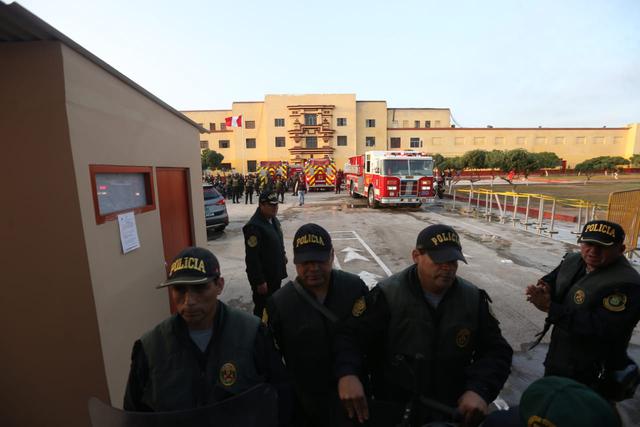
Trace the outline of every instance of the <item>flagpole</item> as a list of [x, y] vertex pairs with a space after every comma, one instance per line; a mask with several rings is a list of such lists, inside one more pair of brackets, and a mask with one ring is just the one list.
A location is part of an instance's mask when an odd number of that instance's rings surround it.
[[247, 175], [246, 174], [246, 162], [245, 158], [246, 146], [246, 142], [244, 138], [244, 122], [245, 118], [243, 113], [241, 112], [240, 116], [241, 118], [241, 143], [240, 147], [242, 147], [242, 143], [244, 142], [245, 143], [245, 147], [242, 151], [242, 157], [241, 155], [242, 161], [242, 165], [243, 176]]

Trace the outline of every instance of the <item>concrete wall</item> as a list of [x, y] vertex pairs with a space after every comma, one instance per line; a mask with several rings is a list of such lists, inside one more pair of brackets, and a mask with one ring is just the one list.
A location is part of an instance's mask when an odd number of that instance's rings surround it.
[[[386, 102], [382, 101], [357, 101], [357, 153], [362, 153], [371, 150], [386, 150], [388, 145], [387, 136], [387, 109]], [[366, 137], [375, 137], [375, 145], [369, 147], [365, 146]], [[375, 119], [375, 127], [366, 127], [366, 121], [369, 119]]]
[[96, 225], [89, 169], [90, 164], [189, 168], [191, 193], [194, 241], [197, 245], [206, 246], [206, 235], [198, 143], [200, 135], [196, 129], [68, 48], [63, 47], [67, 112], [73, 161], [90, 272], [111, 403], [120, 407], [130, 365], [130, 353], [134, 340], [169, 314], [167, 290], [155, 290], [155, 286], [166, 278], [159, 208], [135, 216], [141, 247], [125, 255], [122, 254], [117, 220]]
[[89, 257], [83, 232], [83, 221], [65, 109], [63, 62], [60, 44], [52, 42], [0, 43], [0, 139], [2, 148], [0, 230], [3, 303], [0, 318], [3, 327], [0, 336], [0, 365], [3, 369], [0, 391], [0, 423], [4, 426], [88, 426], [87, 398], [92, 395], [108, 401], [108, 394], [89, 266]]
[[431, 128], [450, 128], [450, 109], [438, 109], [402, 108], [389, 108], [387, 113], [388, 119], [388, 124], [390, 128], [416, 128], [415, 123], [416, 120], [420, 121], [420, 128], [426, 127], [425, 121], [430, 121]]

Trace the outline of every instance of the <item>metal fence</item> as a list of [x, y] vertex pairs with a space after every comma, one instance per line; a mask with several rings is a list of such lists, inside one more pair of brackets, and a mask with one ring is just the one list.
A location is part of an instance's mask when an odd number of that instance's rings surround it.
[[625, 191], [614, 192], [609, 195], [607, 216], [607, 220], [615, 222], [621, 225], [625, 231], [626, 235], [625, 242], [627, 255], [631, 257], [638, 252], [638, 240], [640, 232], [640, 190], [629, 190]]
[[[563, 199], [542, 194], [506, 192], [487, 189], [464, 189], [458, 190], [454, 188], [452, 208], [454, 211], [458, 206], [467, 216], [482, 217], [489, 222], [494, 220], [504, 224], [510, 221], [514, 228], [520, 226], [526, 230], [531, 227], [539, 234], [552, 235], [558, 232], [554, 230], [556, 219], [560, 216], [557, 209], [564, 208], [570, 208], [575, 215], [570, 215], [570, 221], [576, 221], [575, 234], [580, 234], [583, 224], [604, 215], [607, 206], [589, 201], [577, 199]], [[460, 193], [467, 194], [467, 200], [463, 201], [459, 198]]]

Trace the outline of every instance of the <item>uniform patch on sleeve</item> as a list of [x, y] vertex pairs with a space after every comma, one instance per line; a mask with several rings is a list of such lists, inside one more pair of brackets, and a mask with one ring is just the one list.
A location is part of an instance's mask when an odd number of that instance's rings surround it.
[[364, 296], [360, 296], [354, 303], [352, 310], [352, 314], [354, 317], [358, 317], [362, 315], [366, 309], [366, 304]]
[[268, 313], [266, 308], [263, 308], [262, 317], [261, 316], [261, 321], [263, 324], [267, 324], [268, 322], [269, 316], [268, 318]]
[[256, 247], [258, 242], [257, 236], [253, 235], [247, 239], [247, 245], [252, 248]]
[[603, 304], [604, 308], [610, 311], [615, 312], [620, 312], [626, 310], [627, 296], [621, 293], [615, 293], [608, 296], [603, 299]]

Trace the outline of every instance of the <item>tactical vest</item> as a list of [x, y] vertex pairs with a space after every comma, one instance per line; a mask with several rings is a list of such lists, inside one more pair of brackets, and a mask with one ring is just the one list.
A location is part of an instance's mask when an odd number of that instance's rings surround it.
[[[579, 253], [567, 255], [561, 265], [557, 276], [553, 301], [561, 301], [567, 311], [592, 311], [604, 302], [598, 297], [614, 292], [619, 286], [640, 281], [639, 275], [622, 255], [615, 263], [603, 269], [598, 269], [586, 274], [572, 285], [572, 280], [579, 271], [585, 265]], [[570, 333], [563, 328], [554, 326], [548, 351], [545, 362], [546, 374], [570, 377], [589, 385], [594, 382], [603, 363], [607, 363], [607, 358], [613, 359], [617, 355], [611, 355], [612, 348], [605, 343], [585, 335], [579, 336]]]
[[[291, 283], [288, 283], [273, 295], [272, 299], [280, 319], [282, 330], [282, 341], [281, 345], [288, 370], [292, 373], [298, 390], [316, 392], [327, 392], [335, 389], [336, 379], [333, 370], [333, 360], [332, 347], [333, 337], [338, 325], [334, 325], [300, 296]], [[355, 300], [363, 295], [364, 289], [362, 282], [358, 276], [338, 270], [332, 270], [331, 297], [328, 307], [341, 321], [351, 314]]]
[[[421, 373], [419, 381], [421, 392], [447, 404], [454, 404], [464, 390], [465, 384], [464, 369], [472, 363], [479, 324], [480, 291], [472, 284], [458, 277], [441, 301], [437, 311], [442, 314], [437, 322], [422, 293], [422, 289], [417, 282], [416, 266], [412, 266], [378, 284], [388, 304], [391, 316], [387, 339], [387, 351], [384, 372], [386, 382], [405, 390], [412, 390], [415, 382], [414, 372], [417, 367]], [[423, 361], [419, 367], [409, 365], [417, 355], [422, 355]]]
[[264, 378], [257, 373], [254, 361], [254, 345], [260, 319], [223, 305], [219, 302], [218, 309], [223, 309], [219, 335], [211, 337], [220, 342], [218, 354], [211, 347], [205, 369], [201, 370], [198, 362], [193, 356], [192, 349], [187, 347], [188, 333], [180, 330], [184, 327], [178, 324], [179, 320], [177, 314], [165, 320], [141, 338], [142, 345], [148, 361], [149, 382], [144, 391], [142, 402], [157, 412], [195, 408], [213, 403], [217, 400], [216, 395], [238, 394], [257, 384], [264, 382]]

